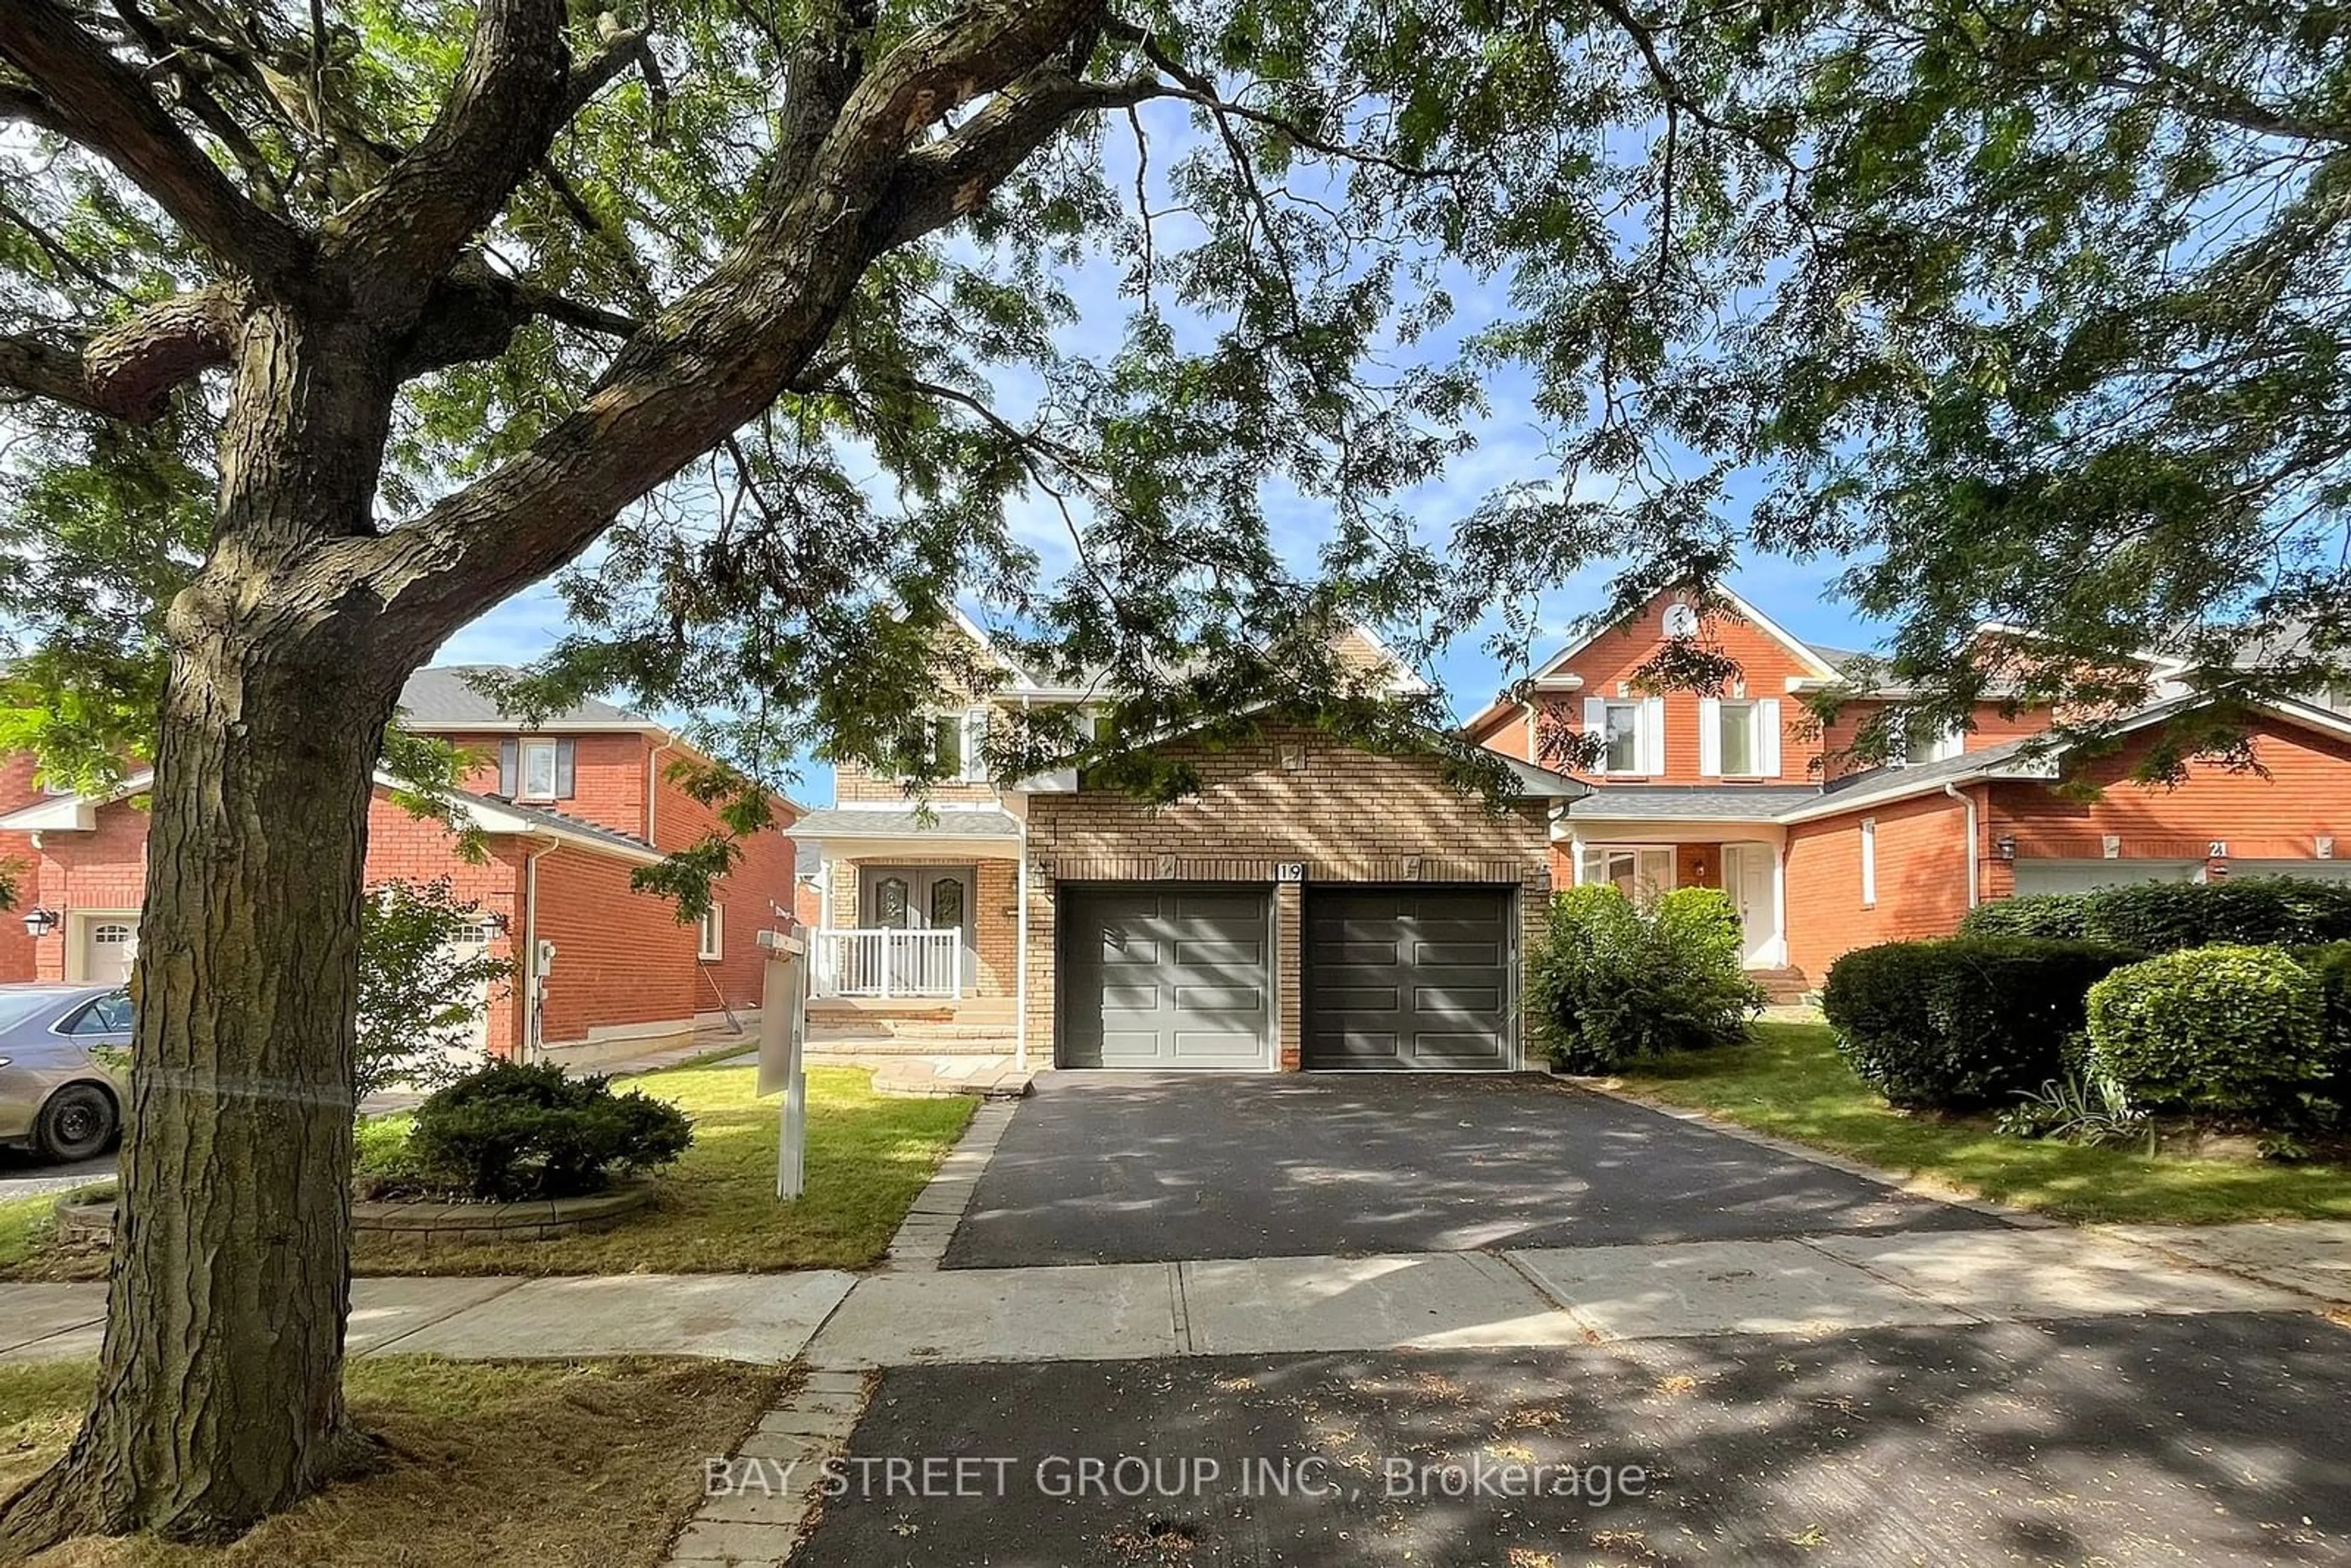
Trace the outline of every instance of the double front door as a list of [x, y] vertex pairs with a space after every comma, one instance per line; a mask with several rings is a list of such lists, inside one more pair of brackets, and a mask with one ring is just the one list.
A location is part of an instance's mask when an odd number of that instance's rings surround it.
[[962, 952], [960, 966], [941, 961], [951, 957], [946, 941], [888, 944], [883, 961], [890, 967], [890, 990], [902, 995], [939, 995], [971, 989], [977, 961], [974, 915], [975, 872], [968, 866], [874, 866], [862, 868], [862, 925], [880, 931], [954, 931]]

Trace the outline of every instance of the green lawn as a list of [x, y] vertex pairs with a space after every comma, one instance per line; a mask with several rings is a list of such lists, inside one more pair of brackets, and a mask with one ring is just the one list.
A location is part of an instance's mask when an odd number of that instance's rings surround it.
[[1648, 1064], [1620, 1080], [1625, 1089], [1643, 1097], [1711, 1113], [1741, 1124], [1919, 1178], [1958, 1192], [2082, 1221], [2209, 1223], [2262, 1218], [2351, 1218], [2351, 1168], [2330, 1165], [2298, 1165], [2157, 1157], [2114, 1147], [2089, 1147], [1998, 1136], [1987, 1117], [1948, 1117], [1908, 1113], [1890, 1108], [1844, 1066], [1825, 1025], [1758, 1024], [1750, 1044]]
[[[537, 1274], [763, 1271], [817, 1267], [862, 1268], [877, 1261], [904, 1214], [967, 1124], [975, 1103], [967, 1097], [914, 1100], [877, 1097], [863, 1069], [822, 1067], [810, 1070], [806, 1197], [788, 1207], [774, 1197], [779, 1102], [752, 1096], [756, 1069], [752, 1065], [704, 1064], [670, 1069], [632, 1082], [684, 1109], [695, 1124], [695, 1143], [679, 1162], [661, 1174], [657, 1206], [611, 1231], [548, 1240], [432, 1248], [363, 1238], [353, 1259], [358, 1274]], [[101, 1278], [103, 1255], [54, 1251], [47, 1245], [49, 1197], [0, 1204], [0, 1275], [48, 1279]]]
[[0, 1278], [24, 1263], [33, 1256], [48, 1234], [54, 1204], [54, 1197], [35, 1197], [0, 1201]]
[[[352, 1363], [345, 1382], [354, 1418], [386, 1441], [380, 1469], [301, 1503], [226, 1548], [183, 1547], [143, 1538], [72, 1542], [37, 1559], [47, 1568], [475, 1568], [482, 1563], [528, 1563], [537, 1568], [650, 1568], [664, 1560], [669, 1537], [699, 1500], [704, 1455], [728, 1453], [784, 1390], [780, 1371], [737, 1364], [649, 1360], [514, 1364], [390, 1357]], [[96, 1370], [89, 1364], [0, 1366], [0, 1498], [37, 1473], [67, 1447], [89, 1398]]]

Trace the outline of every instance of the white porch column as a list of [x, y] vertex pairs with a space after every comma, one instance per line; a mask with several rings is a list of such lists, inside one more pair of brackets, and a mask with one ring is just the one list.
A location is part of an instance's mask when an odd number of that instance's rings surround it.
[[1774, 923], [1775, 931], [1773, 945], [1776, 951], [1771, 955], [1778, 967], [1785, 967], [1788, 964], [1788, 941], [1786, 903], [1785, 841], [1772, 849]]
[[1026, 1071], [1028, 1068], [1029, 1044], [1029, 1020], [1028, 1017], [1029, 932], [1029, 862], [1026, 815], [1021, 818], [1017, 872], [1016, 993], [1016, 1070]]

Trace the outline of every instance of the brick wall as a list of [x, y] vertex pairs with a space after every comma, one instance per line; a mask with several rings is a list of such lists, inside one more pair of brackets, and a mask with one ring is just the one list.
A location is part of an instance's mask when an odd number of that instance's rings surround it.
[[[1778, 700], [1781, 718], [1781, 768], [1773, 782], [1798, 783], [1819, 779], [1820, 742], [1817, 722], [1786, 691], [1787, 677], [1814, 673], [1771, 635], [1727, 612], [1708, 618], [1700, 628], [1699, 641], [1737, 662], [1748, 698]], [[1586, 699], [1615, 697], [1665, 641], [1664, 616], [1673, 599], [1661, 594], [1642, 612], [1601, 633], [1560, 672], [1582, 678], [1578, 692], [1539, 695], [1544, 734], [1556, 722], [1580, 733]], [[1643, 779], [1661, 783], [1700, 783], [1698, 738], [1701, 696], [1693, 691], [1662, 692], [1666, 732], [1665, 769]], [[1527, 727], [1523, 716], [1514, 715], [1490, 722], [1481, 741], [1522, 757], [1527, 752]]]
[[[904, 784], [895, 778], [877, 776], [859, 764], [838, 763], [835, 771], [835, 797], [841, 807], [861, 803], [910, 804], [913, 799]], [[926, 798], [937, 803], [997, 804], [1000, 798], [992, 783], [942, 780], [928, 785]]]
[[[738, 841], [739, 856], [734, 868], [715, 888], [714, 902], [723, 910], [720, 960], [701, 963], [696, 985], [697, 1010], [707, 1012], [725, 1005], [738, 1011], [759, 1007], [763, 995], [765, 956], [757, 939], [759, 931], [782, 930], [785, 917], [776, 912], [794, 910], [799, 894], [796, 845], [783, 834], [800, 814], [780, 796], [770, 796], [772, 826]], [[673, 745], [641, 756], [640, 768], [650, 763], [654, 781], [653, 832], [655, 847], [674, 853], [722, 829], [716, 812], [685, 789], [673, 774], [680, 757], [694, 755]], [[689, 954], [698, 943], [688, 941]]]
[[[13, 907], [0, 912], [0, 982], [30, 981], [36, 975], [35, 944], [23, 929], [22, 915], [40, 904], [39, 857], [32, 846], [30, 834], [0, 832], [0, 865], [5, 865], [15, 882], [16, 896]], [[0, 757], [0, 816], [39, 803], [45, 795], [34, 780], [36, 762], [29, 753]]]
[[[1996, 703], [1975, 704], [1970, 715], [1973, 727], [1962, 732], [1962, 750], [1971, 752], [2045, 731], [2052, 722], [2048, 707], [2041, 706], [2008, 716]], [[1822, 744], [1824, 748], [1824, 776], [1828, 780], [1867, 770], [1867, 767], [1843, 754], [1850, 750], [1865, 719], [1886, 704], [1856, 701], [1842, 706], [1835, 720], [1823, 727]]]
[[[1821, 821], [1790, 825], [1785, 852], [1786, 933], [1791, 964], [1817, 982], [1837, 956], [1855, 947], [1883, 942], [1949, 935], [1968, 910], [1968, 849], [1965, 806], [1940, 792], [1870, 807]], [[1876, 901], [1866, 905], [1862, 899], [1861, 821], [1866, 817], [1876, 822]]]
[[2351, 859], [2351, 743], [2283, 720], [2262, 718], [2252, 727], [2253, 756], [2268, 777], [2206, 762], [2190, 763], [2187, 779], [2174, 789], [2131, 782], [2126, 777], [2157, 738], [2153, 733], [2137, 736], [2086, 769], [2085, 778], [2104, 789], [2095, 801], [2070, 800], [2037, 781], [2009, 781], [1993, 785], [1987, 837], [2013, 837], [2019, 858], [2100, 859], [2107, 834], [2120, 838], [2120, 858], [2204, 861], [2210, 841], [2227, 841], [2231, 860], [2309, 860], [2320, 835], [2336, 838], [2339, 856]]
[[[378, 789], [371, 801], [365, 877], [371, 886], [395, 880], [422, 883], [447, 878], [455, 896], [507, 921], [507, 935], [488, 945], [487, 952], [514, 964], [520, 956], [524, 925], [522, 882], [523, 848], [511, 839], [488, 840], [488, 860], [480, 865], [465, 862], [455, 854], [452, 837], [440, 824], [416, 818]], [[493, 987], [486, 1017], [486, 1043], [493, 1051], [509, 1054], [522, 1040], [521, 986], [510, 983]]]
[[[1348, 748], [1312, 729], [1280, 728], [1218, 751], [1188, 742], [1167, 748], [1197, 767], [1203, 786], [1194, 798], [1161, 808], [1113, 793], [1037, 795], [1029, 800], [1030, 853], [1041, 872], [1030, 883], [1029, 1021], [1031, 1058], [1050, 1061], [1054, 1033], [1057, 883], [1063, 882], [1157, 881], [1273, 884], [1278, 862], [1302, 862], [1310, 883], [1510, 883], [1521, 887], [1522, 956], [1541, 937], [1549, 886], [1548, 803], [1524, 800], [1494, 811], [1445, 785], [1429, 758], [1381, 757]], [[1276, 981], [1281, 1065], [1296, 1067], [1300, 1042], [1299, 888], [1276, 889]]]
[[558, 952], [541, 1010], [541, 1040], [556, 1049], [589, 1039], [590, 1030], [673, 1024], [688, 1030], [709, 993], [695, 961], [696, 928], [678, 923], [674, 907], [664, 898], [634, 892], [629, 885], [633, 862], [567, 844], [539, 857], [538, 936], [557, 943]]
[[[585, 821], [642, 838], [646, 831], [645, 805], [648, 760], [654, 745], [653, 737], [636, 732], [566, 735], [551, 732], [537, 738], [561, 738], [574, 741], [575, 779], [573, 795], [552, 802], [538, 802]], [[502, 743], [521, 737], [486, 731], [439, 737], [475, 755], [477, 762], [465, 777], [462, 787], [476, 794], [499, 795], [498, 758]], [[676, 756], [675, 747], [664, 749], [664, 759]]]

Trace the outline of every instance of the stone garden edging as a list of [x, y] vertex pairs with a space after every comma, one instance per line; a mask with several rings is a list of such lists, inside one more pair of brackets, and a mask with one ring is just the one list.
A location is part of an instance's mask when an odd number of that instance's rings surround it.
[[[622, 1181], [605, 1192], [565, 1198], [516, 1202], [469, 1202], [354, 1200], [352, 1212], [354, 1233], [434, 1245], [455, 1245], [482, 1241], [538, 1240], [605, 1228], [650, 1205], [659, 1189], [653, 1178], [641, 1176]], [[111, 1190], [95, 1196], [84, 1189], [61, 1196], [53, 1207], [61, 1240], [96, 1244], [110, 1241], [116, 1200]]]

